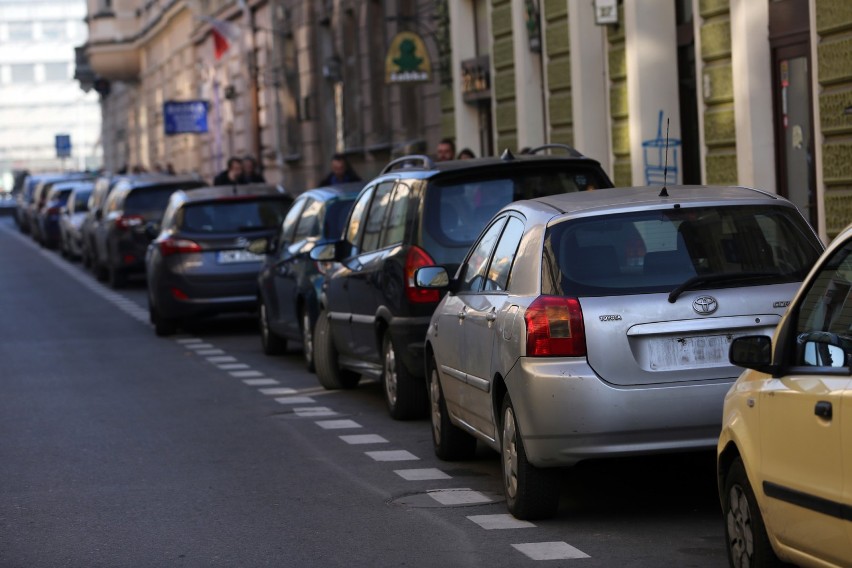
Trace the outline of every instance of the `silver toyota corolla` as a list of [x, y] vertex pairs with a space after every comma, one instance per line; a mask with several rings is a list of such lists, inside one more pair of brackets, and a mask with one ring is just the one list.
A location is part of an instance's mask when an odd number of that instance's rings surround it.
[[510, 204], [498, 213], [479, 237], [453, 279], [440, 267], [422, 268], [417, 273], [418, 286], [448, 290], [430, 321], [426, 347], [435, 452], [442, 459], [463, 459], [473, 452], [477, 439], [501, 453], [505, 493], [510, 512], [521, 519], [556, 515], [559, 501], [557, 468], [592, 458], [714, 448], [720, 432], [723, 397], [740, 372], [728, 362], [728, 348], [734, 336], [772, 333], [799, 285], [824, 247], [794, 205], [778, 196], [747, 188], [676, 186], [662, 192], [659, 187], [623, 188], [566, 194]]

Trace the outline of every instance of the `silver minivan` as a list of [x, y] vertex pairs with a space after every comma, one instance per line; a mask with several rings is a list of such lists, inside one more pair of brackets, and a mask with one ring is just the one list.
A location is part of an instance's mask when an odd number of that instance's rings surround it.
[[416, 275], [418, 287], [448, 290], [432, 317], [426, 340], [426, 359], [435, 452], [442, 459], [462, 459], [471, 455], [478, 439], [502, 454], [504, 487], [509, 511], [520, 519], [554, 516], [559, 508], [558, 469], [586, 459], [714, 448], [719, 436], [724, 395], [740, 372], [727, 361], [730, 342], [740, 335], [771, 334], [800, 284], [824, 247], [795, 206], [779, 196], [748, 188], [677, 186], [661, 191], [659, 187], [623, 188], [573, 193], [517, 202], [503, 208], [480, 235], [453, 279], [440, 267], [421, 268]]

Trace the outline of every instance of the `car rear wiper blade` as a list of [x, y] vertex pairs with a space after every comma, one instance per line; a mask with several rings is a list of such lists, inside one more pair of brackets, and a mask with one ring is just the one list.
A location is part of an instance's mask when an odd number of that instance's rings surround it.
[[771, 272], [740, 272], [718, 273], [705, 275], [701, 275], [690, 278], [672, 290], [668, 297], [669, 303], [675, 303], [678, 297], [685, 291], [698, 285], [712, 283], [727, 281], [737, 281], [757, 279], [772, 277], [782, 276], [782, 273], [775, 271]]

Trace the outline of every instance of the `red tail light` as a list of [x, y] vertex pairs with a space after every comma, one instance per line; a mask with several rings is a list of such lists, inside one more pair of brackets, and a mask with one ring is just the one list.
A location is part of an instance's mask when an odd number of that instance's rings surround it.
[[115, 219], [115, 228], [123, 230], [142, 225], [145, 222], [143, 217], [136, 215], [128, 215], [126, 216], [120, 216]]
[[193, 241], [185, 239], [174, 239], [170, 238], [159, 242], [159, 246], [161, 254], [164, 257], [176, 254], [197, 253], [202, 251], [200, 245]]
[[586, 355], [586, 343], [582, 312], [578, 299], [558, 296], [539, 296], [526, 310], [524, 317], [526, 323], [527, 339], [526, 356], [566, 356], [577, 357]]
[[188, 300], [189, 298], [187, 294], [178, 288], [172, 287], [170, 290], [172, 295], [174, 299], [179, 300]]
[[46, 214], [49, 215], [59, 215], [60, 213], [60, 207], [51, 207], [46, 210]]
[[414, 275], [417, 269], [427, 266], [432, 266], [436, 263], [424, 250], [416, 246], [412, 246], [407, 255], [405, 266], [405, 290], [408, 301], [414, 303], [437, 303], [440, 299], [440, 294], [438, 290], [430, 290], [418, 289], [415, 285], [415, 280]]

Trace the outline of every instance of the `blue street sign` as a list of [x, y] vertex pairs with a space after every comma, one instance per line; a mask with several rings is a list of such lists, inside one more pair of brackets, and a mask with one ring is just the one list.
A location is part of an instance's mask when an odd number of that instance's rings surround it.
[[71, 147], [72, 149], [71, 139], [70, 135], [66, 134], [55, 134], [55, 138], [56, 158], [66, 158], [71, 156]]
[[207, 118], [207, 101], [196, 100], [194, 101], [165, 101], [163, 107], [163, 111], [165, 134], [170, 135], [189, 133], [204, 133], [208, 132]]

